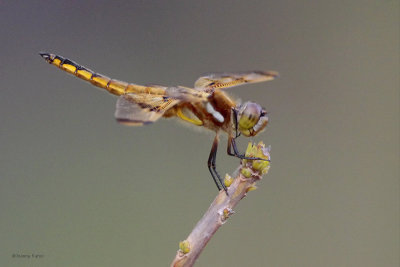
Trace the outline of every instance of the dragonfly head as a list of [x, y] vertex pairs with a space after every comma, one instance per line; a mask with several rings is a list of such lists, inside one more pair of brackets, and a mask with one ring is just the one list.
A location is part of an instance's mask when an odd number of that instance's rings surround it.
[[257, 135], [260, 132], [265, 128], [268, 122], [268, 118], [267, 113], [264, 108], [262, 108], [259, 104], [252, 102], [247, 102], [238, 107], [237, 120], [238, 125], [238, 129], [243, 135], [248, 137]]

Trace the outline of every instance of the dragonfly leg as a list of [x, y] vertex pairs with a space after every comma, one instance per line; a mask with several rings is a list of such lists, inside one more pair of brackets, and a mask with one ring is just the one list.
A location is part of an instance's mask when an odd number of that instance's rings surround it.
[[208, 161], [208, 167], [212, 177], [219, 191], [221, 190], [221, 186], [225, 191], [227, 194], [227, 188], [224, 183], [216, 169], [216, 157], [219, 139], [217, 134], [213, 142]]
[[[254, 160], [263, 160], [270, 161], [267, 159], [265, 159], [257, 157], [247, 157], [243, 154], [240, 154], [238, 151], [236, 143], [236, 138], [238, 137], [229, 136], [228, 138], [227, 153], [228, 155], [236, 157], [241, 159]], [[233, 148], [233, 153], [232, 151]]]
[[235, 138], [239, 137], [240, 136], [240, 132], [238, 132], [238, 116], [237, 112], [238, 112], [236, 108], [232, 108], [233, 113], [233, 117], [235, 129]]

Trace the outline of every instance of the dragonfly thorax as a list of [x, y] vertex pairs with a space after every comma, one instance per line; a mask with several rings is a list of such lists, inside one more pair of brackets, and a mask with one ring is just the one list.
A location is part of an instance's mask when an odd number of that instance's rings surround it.
[[207, 102], [206, 105], [206, 109], [208, 113], [212, 115], [214, 119], [221, 123], [225, 122], [224, 121], [224, 118], [222, 114], [215, 109], [210, 102]]
[[238, 112], [237, 114], [237, 118], [238, 130], [245, 136], [254, 136], [256, 135], [265, 128], [268, 122], [268, 118], [267, 113], [259, 104], [252, 102], [247, 102], [237, 107]]

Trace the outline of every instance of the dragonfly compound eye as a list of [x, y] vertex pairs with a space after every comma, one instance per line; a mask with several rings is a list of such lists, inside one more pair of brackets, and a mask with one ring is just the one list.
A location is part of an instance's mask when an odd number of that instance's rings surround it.
[[245, 102], [240, 108], [238, 115], [238, 127], [241, 133], [246, 136], [251, 136], [255, 135], [252, 133], [256, 130], [254, 128], [258, 123], [262, 114], [263, 110], [261, 106], [253, 102]]

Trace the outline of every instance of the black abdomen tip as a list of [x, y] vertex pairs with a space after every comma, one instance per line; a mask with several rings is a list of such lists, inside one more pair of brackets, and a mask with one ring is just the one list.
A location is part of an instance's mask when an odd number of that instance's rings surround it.
[[50, 54], [45, 52], [39, 52], [39, 55], [43, 57], [44, 59], [48, 59], [50, 56]]

